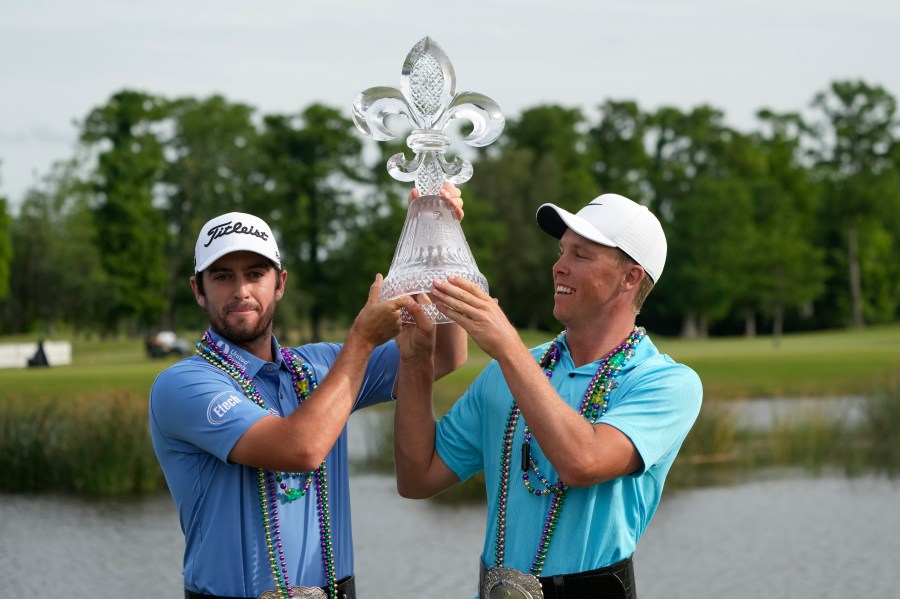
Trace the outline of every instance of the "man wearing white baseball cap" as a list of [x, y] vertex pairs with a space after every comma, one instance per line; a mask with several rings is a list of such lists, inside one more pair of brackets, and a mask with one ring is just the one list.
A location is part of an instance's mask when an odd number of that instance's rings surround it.
[[[488, 514], [479, 585], [479, 598], [512, 597], [635, 599], [632, 554], [656, 510], [667, 473], [698, 414], [702, 396], [701, 382], [692, 370], [659, 353], [636, 318], [649, 291], [662, 274], [666, 256], [666, 239], [658, 219], [646, 208], [617, 194], [604, 194], [574, 214], [549, 203], [537, 209], [537, 225], [559, 241], [559, 257], [553, 267], [554, 316], [566, 327], [553, 341], [528, 350], [498, 304], [478, 287], [460, 279], [434, 283], [438, 309], [460, 325], [493, 360], [443, 418], [434, 423], [431, 405], [431, 371], [425, 368], [400, 372], [395, 419], [395, 457], [400, 494], [411, 497], [428, 497], [483, 470], [487, 488]], [[422, 364], [431, 348], [421, 347]]]
[[[404, 339], [392, 340], [401, 329], [401, 307], [420, 319], [424, 313], [412, 297], [380, 301], [381, 274], [376, 276], [367, 300], [350, 329], [343, 344], [319, 343], [293, 348], [281, 347], [272, 332], [272, 319], [287, 278], [275, 238], [268, 224], [254, 215], [234, 212], [213, 218], [202, 227], [195, 246], [195, 273], [190, 280], [197, 302], [207, 314], [210, 325], [197, 346], [197, 355], [172, 365], [158, 376], [151, 390], [149, 410], [153, 445], [178, 510], [185, 541], [183, 572], [185, 599], [228, 598], [355, 598], [347, 454], [347, 419], [352, 411], [391, 400]], [[465, 332], [455, 325], [444, 325], [437, 334], [434, 375], [440, 377], [460, 366], [467, 357]], [[447, 184], [440, 194], [462, 214], [462, 201], [457, 187]]]
[[236, 212], [232, 212], [212, 219], [202, 228], [195, 247], [195, 274], [205, 270], [219, 258], [231, 252], [242, 250], [251, 251], [269, 259], [277, 268], [281, 268], [281, 261], [275, 237], [266, 222], [253, 215]]

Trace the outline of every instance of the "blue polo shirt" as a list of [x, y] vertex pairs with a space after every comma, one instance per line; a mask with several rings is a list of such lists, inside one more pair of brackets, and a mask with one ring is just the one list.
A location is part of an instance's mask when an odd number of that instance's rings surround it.
[[[257, 469], [228, 462], [227, 457], [237, 440], [256, 422], [267, 414], [286, 416], [298, 406], [290, 374], [279, 351], [272, 362], [266, 362], [232, 345], [211, 331], [214, 341], [243, 367], [265, 401], [266, 410], [247, 398], [235, 380], [196, 355], [174, 364], [159, 375], [151, 388], [149, 408], [152, 442], [179, 514], [181, 527], [185, 536], [184, 587], [198, 593], [238, 597], [254, 597], [275, 586], [265, 540], [258, 495]], [[280, 496], [277, 505], [283, 545], [292, 586], [324, 586], [326, 582], [321, 551], [314, 479], [306, 496], [288, 503]], [[337, 579], [354, 572], [348, 479], [347, 426], [326, 458], [331, 529]], [[371, 356], [354, 410], [390, 400], [400, 356], [393, 340], [375, 349]], [[325, 379], [342, 346], [337, 344], [319, 343], [292, 349], [311, 369], [319, 383]], [[293, 488], [302, 485], [304, 477], [290, 481]]]
[[[616, 386], [610, 393], [608, 408], [601, 421], [620, 430], [630, 438], [643, 460], [643, 467], [639, 472], [587, 488], [569, 488], [541, 575], [546, 576], [587, 571], [610, 565], [632, 555], [639, 539], [656, 511], [666, 476], [685, 437], [699, 414], [702, 395], [701, 381], [691, 369], [660, 353], [646, 335], [614, 380]], [[502, 440], [513, 399], [497, 361], [491, 362], [436, 426], [436, 448], [442, 460], [462, 481], [484, 469], [488, 504], [486, 534], [482, 557], [485, 566], [493, 567], [497, 527], [497, 493], [500, 483]], [[521, 475], [519, 449], [524, 439], [524, 421], [520, 416], [514, 436], [507, 506], [505, 565], [528, 573], [537, 549], [551, 496], [535, 496], [525, 490]], [[560, 345], [561, 354], [550, 380], [559, 395], [575, 410], [579, 410], [586, 389], [600, 362], [596, 362], [575, 368], [563, 335]], [[530, 452], [543, 475], [552, 483], [560, 478], [533, 438]], [[549, 343], [530, 350], [537, 361]]]

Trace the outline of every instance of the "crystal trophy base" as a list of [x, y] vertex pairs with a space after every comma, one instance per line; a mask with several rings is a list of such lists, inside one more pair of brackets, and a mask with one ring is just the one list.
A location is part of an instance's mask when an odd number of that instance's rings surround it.
[[[479, 273], [466, 272], [461, 270], [450, 272], [445, 270], [435, 271], [426, 270], [412, 273], [407, 277], [400, 279], [385, 281], [390, 284], [382, 285], [382, 299], [394, 299], [406, 295], [429, 294], [433, 287], [432, 280], [445, 280], [450, 276], [456, 276], [473, 282], [487, 293], [488, 289], [487, 279]], [[421, 306], [428, 317], [437, 324], [453, 323], [453, 321], [437, 310], [433, 304], [425, 304]], [[403, 322], [413, 323], [415, 319], [403, 308], [401, 314]]]
[[[406, 295], [427, 294], [433, 290], [433, 280], [447, 280], [451, 275], [473, 282], [487, 293], [488, 289], [487, 280], [478, 270], [455, 212], [450, 205], [438, 196], [423, 196], [410, 203], [406, 220], [389, 273], [383, 282], [381, 294], [382, 299], [392, 299]], [[433, 305], [423, 304], [423, 308], [430, 319], [436, 323], [448, 323], [452, 322]], [[404, 310], [402, 316], [404, 322], [413, 322], [412, 317]]]

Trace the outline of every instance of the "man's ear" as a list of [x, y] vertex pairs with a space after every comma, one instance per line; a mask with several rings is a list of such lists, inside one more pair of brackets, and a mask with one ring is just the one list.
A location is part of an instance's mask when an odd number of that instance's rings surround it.
[[624, 274], [623, 283], [626, 289], [637, 289], [640, 285], [644, 278], [648, 276], [646, 272], [640, 265], [636, 264], [629, 265]]
[[280, 301], [284, 294], [285, 290], [285, 285], [287, 277], [287, 271], [283, 269], [279, 272], [276, 272], [276, 276], [280, 277], [280, 283], [277, 287], [276, 292], [276, 301]]
[[192, 275], [190, 278], [190, 283], [198, 305], [205, 308], [205, 296], [200, 292], [197, 280], [197, 276], [202, 276], [202, 272], [197, 275]]

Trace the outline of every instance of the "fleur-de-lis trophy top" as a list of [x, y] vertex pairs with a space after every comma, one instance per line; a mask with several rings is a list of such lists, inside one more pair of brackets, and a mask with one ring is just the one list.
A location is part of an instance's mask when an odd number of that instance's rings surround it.
[[[382, 298], [431, 292], [433, 279], [444, 280], [452, 274], [473, 281], [487, 291], [487, 281], [478, 270], [455, 212], [437, 195], [444, 182], [460, 184], [469, 180], [474, 172], [471, 163], [460, 156], [448, 162], [444, 155], [451, 143], [444, 131], [456, 118], [471, 121], [473, 129], [462, 141], [473, 147], [483, 147], [496, 140], [504, 128], [505, 120], [497, 103], [485, 95], [474, 92], [456, 92], [456, 76], [448, 57], [434, 41], [426, 36], [412, 48], [403, 64], [400, 89], [382, 86], [369, 88], [359, 94], [353, 104], [353, 118], [357, 127], [368, 136], [378, 141], [392, 140], [395, 136], [385, 127], [384, 118], [390, 115], [402, 115], [414, 128], [405, 141], [415, 156], [408, 161], [402, 152], [392, 156], [387, 163], [388, 172], [397, 180], [407, 182], [414, 181], [421, 197], [410, 203], [406, 221], [387, 277], [382, 285]], [[425, 306], [426, 312], [436, 323], [451, 322], [432, 306]]]

